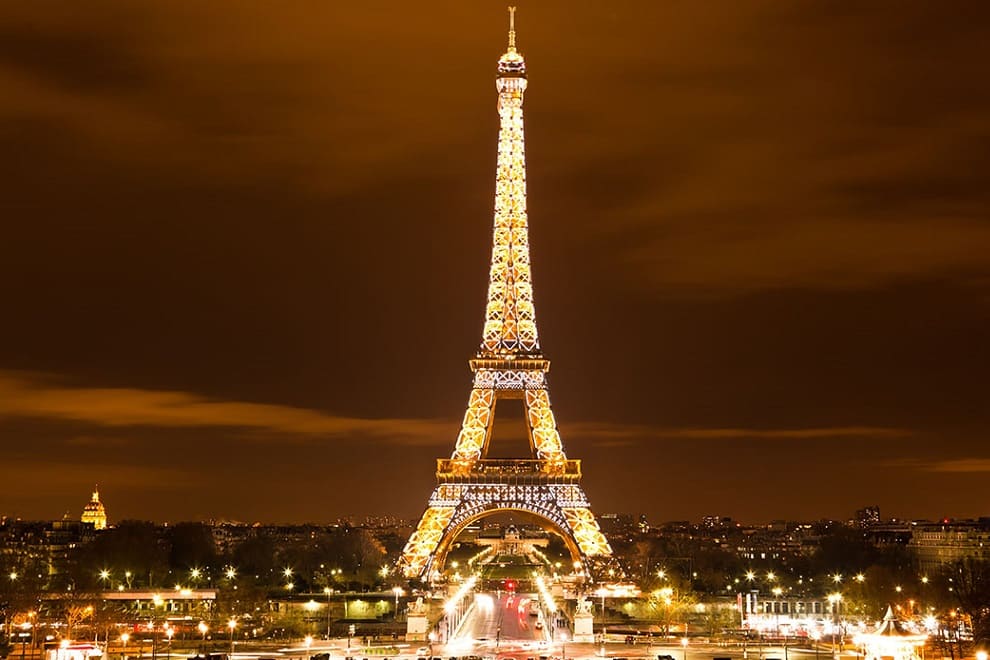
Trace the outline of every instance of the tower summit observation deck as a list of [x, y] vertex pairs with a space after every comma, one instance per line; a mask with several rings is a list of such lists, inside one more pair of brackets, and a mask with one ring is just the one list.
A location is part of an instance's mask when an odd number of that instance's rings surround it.
[[[514, 8], [510, 8], [508, 49], [498, 60], [496, 80], [500, 126], [498, 140], [492, 248], [484, 323], [480, 348], [469, 364], [475, 375], [467, 409], [451, 458], [437, 461], [438, 484], [420, 521], [404, 549], [398, 565], [406, 576], [433, 579], [438, 576], [452, 541], [463, 528], [475, 520], [504, 511], [519, 511], [535, 516], [564, 539], [577, 567], [591, 568], [612, 561], [612, 550], [599, 528], [580, 483], [580, 462], [566, 457], [550, 403], [547, 379], [550, 363], [542, 354], [535, 317], [528, 230], [523, 104], [527, 83], [525, 58], [516, 50]], [[530, 456], [510, 459], [487, 459], [498, 399], [522, 399], [527, 426]]]

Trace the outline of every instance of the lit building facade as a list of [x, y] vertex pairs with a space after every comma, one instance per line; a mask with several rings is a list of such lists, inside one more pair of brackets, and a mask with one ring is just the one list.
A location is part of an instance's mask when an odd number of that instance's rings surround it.
[[982, 518], [977, 521], [929, 523], [916, 525], [913, 530], [911, 540], [908, 545], [916, 557], [919, 569], [923, 572], [937, 571], [945, 565], [967, 558], [990, 559], [990, 518]]
[[95, 530], [102, 530], [107, 528], [107, 517], [104, 505], [100, 500], [98, 487], [97, 485], [92, 493], [91, 499], [84, 507], [81, 517], [81, 522], [93, 524]]

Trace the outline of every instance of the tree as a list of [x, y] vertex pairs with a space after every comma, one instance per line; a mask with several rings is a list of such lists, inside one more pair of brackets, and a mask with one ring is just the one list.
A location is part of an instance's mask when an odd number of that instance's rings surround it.
[[90, 604], [74, 603], [70, 603], [65, 606], [64, 611], [64, 619], [66, 623], [65, 639], [73, 640], [73, 632], [75, 627], [84, 621], [92, 617], [94, 610], [94, 606]]
[[[7, 555], [0, 558], [0, 613], [7, 628], [13, 623], [28, 620], [38, 610], [41, 597], [46, 586], [47, 567], [39, 560]], [[0, 631], [6, 633], [10, 631], [5, 629]]]
[[166, 550], [154, 523], [142, 521], [123, 521], [115, 527], [104, 531], [85, 550], [78, 566], [77, 583], [81, 588], [96, 587], [102, 570], [110, 570], [111, 580], [130, 588], [136, 585], [155, 587], [165, 578], [168, 568]]
[[206, 524], [195, 522], [180, 522], [169, 529], [168, 538], [170, 548], [168, 560], [170, 568], [177, 569], [208, 568], [218, 565], [218, 555], [215, 542], [210, 528]]
[[990, 643], [990, 560], [979, 558], [968, 558], [956, 562], [951, 569], [953, 589], [960, 611], [970, 618], [974, 643], [979, 647]]
[[687, 587], [672, 582], [652, 591], [650, 595], [649, 605], [657, 620], [661, 631], [665, 638], [669, 637], [672, 626], [678, 622], [684, 622], [690, 610], [698, 602], [694, 592]]

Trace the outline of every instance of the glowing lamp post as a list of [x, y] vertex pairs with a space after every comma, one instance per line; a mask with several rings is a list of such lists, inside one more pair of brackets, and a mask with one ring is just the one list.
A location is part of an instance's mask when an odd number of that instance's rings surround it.
[[126, 660], [126, 647], [130, 637], [129, 633], [125, 632], [121, 634], [120, 638], [122, 645], [122, 653], [121, 653], [123, 660]]
[[[843, 597], [841, 593], [836, 592], [828, 595], [827, 599], [831, 606], [834, 624], [835, 627], [839, 627], [840, 617], [840, 608]], [[833, 658], [838, 658], [839, 652], [838, 646], [836, 644], [835, 630], [833, 628], [832, 635], [832, 650]]]
[[392, 589], [395, 597], [394, 614], [394, 619], [398, 620], [399, 597], [404, 595], [404, 591], [401, 587], [397, 586]]
[[680, 641], [683, 650], [684, 660], [687, 660], [687, 649], [689, 642], [688, 638], [685, 635]]
[[197, 628], [201, 635], [201, 650], [205, 653], [206, 646], [205, 641], [206, 634], [209, 630], [209, 626], [203, 621], [198, 624]]
[[782, 604], [780, 601], [783, 591], [782, 587], [773, 587], [772, 592], [776, 600], [774, 609], [775, 615], [775, 633], [779, 638], [780, 632], [779, 616]]
[[310, 635], [306, 635], [304, 639], [304, 643], [306, 648], [306, 652], [307, 658], [310, 657], [310, 649], [312, 645], [313, 641], [313, 637]]
[[327, 640], [331, 640], [331, 594], [333, 590], [329, 587], [325, 587], [324, 592], [327, 597], [327, 610], [326, 617], [327, 631], [326, 636]]
[[230, 655], [233, 656], [234, 652], [234, 633], [237, 623], [235, 619], [231, 618], [227, 623], [230, 633]]
[[32, 627], [32, 623], [28, 621], [21, 624], [21, 631], [20, 635], [22, 647], [21, 656], [22, 660], [25, 656], [26, 646], [29, 633]]

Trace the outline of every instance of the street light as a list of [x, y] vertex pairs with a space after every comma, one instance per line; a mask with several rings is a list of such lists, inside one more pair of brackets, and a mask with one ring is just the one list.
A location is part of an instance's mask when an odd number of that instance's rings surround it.
[[167, 642], [167, 660], [170, 660], [171, 648], [172, 638], [174, 634], [174, 628], [168, 627], [165, 632], [166, 632]]
[[314, 638], [310, 635], [306, 635], [304, 639], [304, 643], [306, 648], [307, 659], [310, 655], [310, 649]]
[[232, 657], [234, 653], [234, 633], [237, 623], [235, 619], [231, 618], [228, 622], [227, 625], [230, 631], [230, 656]]
[[689, 643], [688, 639], [685, 635], [681, 640], [680, 643], [682, 646], [684, 656], [684, 660], [687, 660], [687, 651], [688, 643]]
[[772, 592], [777, 600], [774, 605], [776, 635], [779, 637], [780, 633], [779, 616], [781, 608], [780, 598], [783, 592], [782, 587], [773, 587]]
[[400, 586], [395, 586], [392, 590], [395, 596], [394, 618], [397, 622], [398, 616], [399, 596], [404, 595], [404, 591]]
[[130, 637], [129, 633], [125, 632], [120, 635], [120, 639], [122, 643], [122, 659], [126, 660], [127, 656], [126, 655], [126, 649], [127, 643]]
[[[827, 599], [832, 608], [833, 619], [835, 628], [839, 626], [839, 611], [842, 599], [842, 593], [835, 592], [828, 595]], [[833, 658], [838, 658], [838, 653], [836, 643], [835, 631], [833, 627], [832, 636], [832, 648]]]
[[331, 587], [325, 587], [324, 592], [327, 597], [327, 611], [326, 615], [327, 623], [327, 639], [330, 640], [331, 638], [331, 599], [330, 599], [332, 591]]
[[163, 600], [160, 594], [155, 593], [152, 598], [152, 607], [150, 624], [153, 635], [152, 639], [153, 643], [152, 652], [152, 660], [156, 660], [157, 656], [158, 629], [156, 621], [157, 608], [163, 604]]
[[197, 628], [201, 634], [202, 640], [201, 650], [205, 653], [206, 646], [205, 643], [205, 637], [210, 627], [203, 621], [198, 624]]

